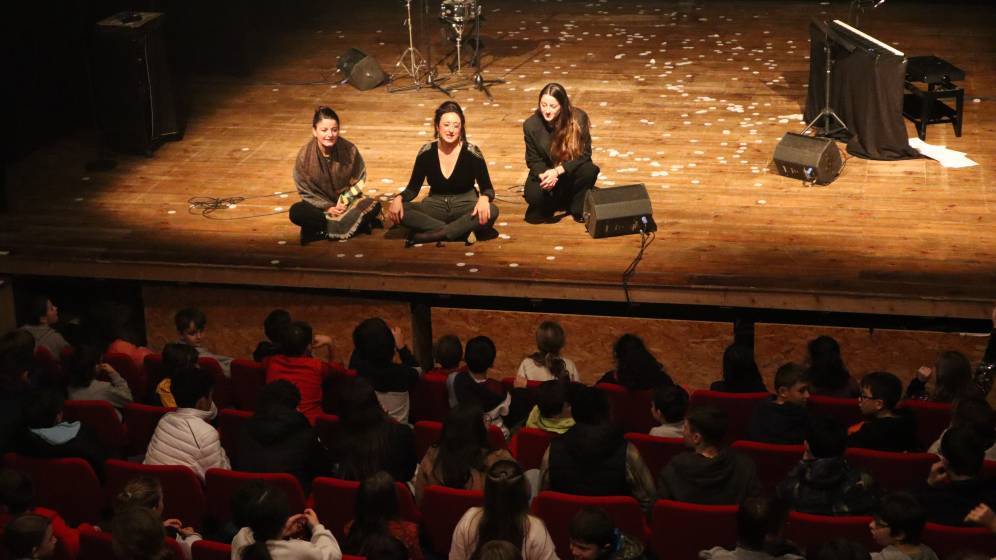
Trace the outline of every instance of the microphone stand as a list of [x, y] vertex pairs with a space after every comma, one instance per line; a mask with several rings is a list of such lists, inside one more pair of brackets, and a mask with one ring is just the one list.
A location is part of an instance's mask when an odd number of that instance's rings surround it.
[[[824, 103], [823, 108], [819, 114], [808, 124], [802, 132], [803, 135], [816, 126], [818, 122], [822, 119], [822, 131], [818, 136], [829, 137], [848, 130], [847, 126], [831, 107], [831, 95], [830, 91], [831, 85], [831, 72], [833, 64], [830, 36], [829, 22], [825, 22], [824, 31], [825, 78], [824, 87]], [[832, 121], [836, 121], [837, 126], [832, 127]]]

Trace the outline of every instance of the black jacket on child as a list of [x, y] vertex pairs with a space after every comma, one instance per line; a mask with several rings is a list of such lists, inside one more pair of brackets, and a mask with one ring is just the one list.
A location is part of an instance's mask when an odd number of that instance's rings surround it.
[[708, 458], [694, 451], [684, 452], [674, 457], [661, 471], [657, 480], [658, 498], [709, 505], [738, 504], [747, 496], [758, 496], [762, 490], [756, 474], [756, 467], [751, 459], [728, 449], [722, 449], [716, 457]]
[[870, 514], [878, 505], [878, 489], [872, 477], [866, 473], [850, 467], [844, 457], [830, 457], [818, 459], [804, 460], [791, 471], [786, 479], [777, 486], [777, 495], [797, 511], [820, 515], [859, 515]]
[[926, 509], [928, 521], [945, 525], [958, 526], [972, 525], [964, 521], [965, 516], [976, 506], [983, 503], [996, 510], [996, 480], [981, 478], [973, 478], [968, 480], [954, 481], [945, 486], [937, 487], [925, 486], [915, 494], [920, 503]]
[[332, 466], [306, 417], [297, 410], [284, 407], [272, 407], [265, 411], [257, 411], [245, 424], [239, 434], [237, 456], [232, 459], [237, 470], [252, 472], [277, 472], [293, 474], [307, 490], [313, 477], [325, 473]]
[[554, 491], [580, 495], [598, 496], [611, 495], [628, 495], [630, 491], [627, 484], [626, 475], [627, 443], [620, 428], [610, 423], [605, 423], [593, 425], [578, 423], [562, 435], [551, 441], [549, 453], [549, 475], [550, 489]]
[[771, 398], [758, 404], [754, 410], [748, 431], [748, 439], [755, 441], [773, 444], [801, 444], [805, 439], [808, 427], [809, 416], [806, 408], [790, 403], [779, 404], [774, 401], [776, 397], [772, 396]]
[[922, 447], [917, 436], [916, 418], [912, 411], [904, 409], [896, 409], [896, 417], [876, 418], [870, 418], [849, 428], [848, 447], [853, 447], [896, 452], [909, 452], [920, 451]]

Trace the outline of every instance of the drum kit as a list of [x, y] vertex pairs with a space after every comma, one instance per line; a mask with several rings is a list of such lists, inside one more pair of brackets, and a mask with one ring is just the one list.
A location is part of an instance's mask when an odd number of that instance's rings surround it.
[[[439, 20], [443, 25], [444, 39], [455, 46], [439, 62], [431, 63], [431, 39], [425, 42], [427, 55], [423, 56], [415, 46], [412, 18], [412, 0], [405, 0], [406, 18], [405, 22], [408, 31], [409, 45], [395, 64], [395, 70], [390, 79], [389, 92], [398, 92], [434, 88], [452, 97], [452, 91], [471, 86], [483, 92], [492, 100], [488, 85], [505, 82], [501, 80], [485, 80], [482, 76], [480, 49], [480, 26], [483, 8], [479, 0], [442, 0], [439, 9]], [[473, 56], [470, 60], [470, 66], [474, 71], [472, 75], [467, 75], [464, 63], [463, 45], [472, 41]], [[424, 15], [427, 11], [429, 0], [421, 0], [423, 4], [420, 19], [420, 34], [424, 37]], [[438, 76], [435, 67], [445, 62], [450, 71], [450, 75]]]

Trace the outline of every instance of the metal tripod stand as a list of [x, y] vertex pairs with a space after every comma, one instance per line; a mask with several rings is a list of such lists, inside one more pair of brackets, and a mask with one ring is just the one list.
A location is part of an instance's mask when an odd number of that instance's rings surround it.
[[824, 52], [825, 60], [824, 103], [823, 108], [819, 114], [806, 126], [802, 133], [805, 134], [810, 130], [815, 127], [820, 120], [824, 121], [821, 127], [822, 131], [818, 136], [828, 137], [835, 136], [842, 132], [847, 132], [848, 128], [847, 126], [831, 107], [831, 73], [833, 65], [832, 52], [830, 37], [829, 22], [824, 29]]
[[[494, 100], [489, 88], [492, 85], [507, 83], [503, 80], [499, 79], [484, 79], [482, 72], [480, 48], [480, 23], [483, 15], [479, 12], [475, 18], [475, 23], [474, 38], [475, 42], [474, 49], [473, 65], [475, 71], [473, 75], [461, 82], [451, 85], [449, 89], [458, 89], [471, 85], [476, 89], [483, 92], [491, 102]], [[462, 37], [462, 24], [457, 29], [457, 24], [453, 24], [457, 35], [456, 42], [456, 60], [457, 68], [455, 76], [461, 76], [460, 58]]]
[[[423, 57], [414, 44], [414, 38], [411, 13], [411, 5], [413, 0], [405, 0], [406, 14], [406, 23], [409, 40], [409, 45], [396, 62], [394, 71], [389, 79], [388, 92], [392, 93], [416, 90], [420, 90], [424, 87], [435, 88], [448, 96], [452, 96], [449, 90], [438, 84], [446, 79], [436, 79], [434, 68], [430, 67], [427, 57]], [[411, 83], [403, 86], [392, 86], [399, 79], [411, 79]], [[420, 17], [420, 31], [424, 36], [424, 9]]]

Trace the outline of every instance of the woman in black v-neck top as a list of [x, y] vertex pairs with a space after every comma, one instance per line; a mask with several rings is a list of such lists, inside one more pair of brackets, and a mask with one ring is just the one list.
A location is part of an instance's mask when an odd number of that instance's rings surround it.
[[[479, 148], [466, 141], [465, 120], [462, 110], [456, 102], [446, 101], [437, 109], [435, 115], [436, 141], [424, 145], [417, 155], [410, 180], [405, 190], [391, 202], [388, 214], [392, 220], [409, 228], [412, 232], [405, 245], [463, 239], [469, 244], [476, 241], [475, 231], [491, 228], [498, 215], [498, 208], [492, 203], [495, 195], [484, 157]], [[428, 196], [420, 202], [414, 202], [426, 180], [431, 187]], [[448, 177], [443, 174], [443, 159], [453, 164], [452, 171]]]

